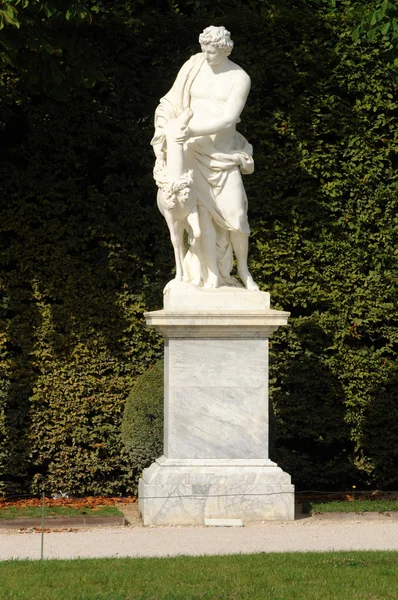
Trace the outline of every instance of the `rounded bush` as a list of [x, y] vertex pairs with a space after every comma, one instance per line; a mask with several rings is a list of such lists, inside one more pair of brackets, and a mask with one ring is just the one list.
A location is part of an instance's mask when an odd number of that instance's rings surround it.
[[138, 377], [126, 402], [122, 424], [122, 440], [129, 454], [137, 482], [143, 469], [147, 467], [162, 454], [163, 446], [163, 426], [164, 364], [163, 360], [160, 360]]

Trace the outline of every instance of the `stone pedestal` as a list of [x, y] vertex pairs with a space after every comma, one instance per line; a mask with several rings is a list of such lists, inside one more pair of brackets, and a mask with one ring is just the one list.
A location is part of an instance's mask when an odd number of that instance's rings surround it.
[[240, 288], [199, 289], [187, 284], [173, 285], [166, 295], [164, 309], [145, 314], [147, 324], [161, 331], [165, 339], [165, 408], [164, 455], [143, 472], [139, 485], [139, 504], [145, 525], [203, 524], [205, 518], [239, 518], [244, 521], [294, 519], [294, 489], [288, 476], [268, 457], [268, 353], [269, 337], [278, 327], [287, 323], [289, 313], [269, 309], [269, 293], [248, 291]]

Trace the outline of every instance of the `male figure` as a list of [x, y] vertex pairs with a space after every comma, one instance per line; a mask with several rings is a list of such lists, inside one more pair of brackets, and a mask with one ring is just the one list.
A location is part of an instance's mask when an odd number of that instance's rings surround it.
[[167, 164], [166, 134], [169, 124], [188, 108], [192, 110], [193, 115], [188, 125], [175, 134], [175, 140], [184, 146], [187, 168], [192, 171], [192, 188], [197, 204], [201, 234], [200, 241], [188, 250], [184, 260], [184, 280], [199, 282], [206, 287], [217, 287], [222, 284], [233, 285], [237, 283], [230, 274], [233, 263], [233, 251], [236, 257], [239, 277], [248, 290], [259, 290], [249, 272], [247, 264], [249, 227], [247, 216], [247, 199], [240, 174], [253, 173], [252, 147], [236, 129], [250, 89], [250, 79], [243, 69], [228, 59], [234, 45], [225, 27], [210, 26], [198, 37], [203, 52], [193, 56], [182, 67], [172, 88], [160, 102], [155, 114], [155, 135], [152, 141], [156, 155], [165, 155]]

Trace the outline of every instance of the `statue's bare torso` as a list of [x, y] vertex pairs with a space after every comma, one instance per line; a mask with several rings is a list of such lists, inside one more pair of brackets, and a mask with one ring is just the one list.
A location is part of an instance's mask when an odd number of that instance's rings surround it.
[[194, 115], [191, 124], [193, 131], [201, 123], [214, 119], [219, 119], [223, 117], [230, 104], [235, 103], [235, 111], [230, 124], [211, 136], [217, 139], [217, 144], [223, 144], [232, 138], [236, 130], [236, 123], [239, 119], [239, 115], [244, 106], [250, 87], [250, 79], [243, 69], [231, 61], [227, 59], [219, 72], [215, 72], [205, 61], [191, 85], [190, 106]]

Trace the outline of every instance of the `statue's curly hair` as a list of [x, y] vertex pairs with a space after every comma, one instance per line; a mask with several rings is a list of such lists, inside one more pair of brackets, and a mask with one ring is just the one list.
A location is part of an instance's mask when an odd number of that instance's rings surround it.
[[232, 40], [230, 32], [226, 30], [226, 28], [222, 26], [218, 27], [214, 26], [209, 26], [200, 34], [199, 39], [199, 43], [202, 45], [206, 45], [210, 44], [216, 46], [224, 51], [228, 57], [232, 51], [234, 44]]

